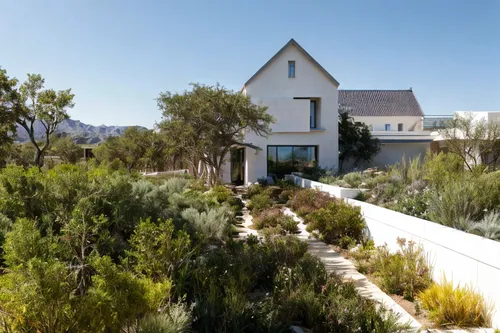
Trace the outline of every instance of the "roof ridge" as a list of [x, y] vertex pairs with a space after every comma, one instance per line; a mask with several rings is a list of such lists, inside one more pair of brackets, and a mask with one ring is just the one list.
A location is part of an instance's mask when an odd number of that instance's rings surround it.
[[295, 40], [292, 37], [284, 46], [265, 63], [255, 74], [251, 76], [243, 86], [244, 88], [255, 78], [289, 46], [292, 45], [296, 46], [312, 63], [318, 67], [323, 74], [327, 76], [328, 79], [337, 87], [339, 86], [339, 82], [323, 67]]

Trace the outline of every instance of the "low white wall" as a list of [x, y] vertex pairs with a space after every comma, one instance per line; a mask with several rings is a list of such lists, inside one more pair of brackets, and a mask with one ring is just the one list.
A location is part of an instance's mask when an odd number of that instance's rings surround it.
[[[351, 205], [359, 206], [368, 226], [371, 235], [376, 245], [387, 244], [390, 249], [397, 250], [398, 246], [396, 240], [399, 237], [414, 241], [423, 245], [433, 269], [433, 279], [439, 283], [443, 274], [456, 284], [469, 284], [477, 288], [494, 307], [493, 326], [500, 327], [500, 242], [495, 241], [467, 233], [432, 222], [407, 215], [367, 203], [351, 199], [346, 199]], [[308, 185], [310, 181], [293, 175], [295, 184], [302, 185]], [[342, 197], [341, 192], [335, 192], [325, 191], [337, 197]], [[329, 186], [324, 184], [323, 186], [313, 187], [323, 191], [324, 186]]]
[[293, 175], [285, 175], [285, 180], [291, 181], [296, 184], [304, 188], [310, 188], [319, 190], [325, 192], [330, 193], [332, 196], [346, 198], [356, 198], [361, 191], [358, 189], [343, 188], [337, 186], [329, 185], [319, 182], [303, 178]]

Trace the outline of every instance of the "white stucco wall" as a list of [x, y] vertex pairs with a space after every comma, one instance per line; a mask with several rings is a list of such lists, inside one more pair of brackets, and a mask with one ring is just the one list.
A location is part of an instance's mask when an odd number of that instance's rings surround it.
[[268, 113], [280, 120], [271, 125], [273, 133], [284, 132], [310, 132], [310, 116], [309, 112], [310, 108], [310, 100], [300, 99], [294, 99], [287, 97], [282, 98], [275, 98], [261, 99], [260, 102], [264, 105], [268, 107]]
[[398, 131], [398, 124], [403, 122], [403, 131], [422, 131], [423, 122], [422, 117], [416, 117], [404, 116], [406, 117], [398, 116], [391, 116], [387, 117], [379, 116], [368, 117], [358, 116], [354, 118], [356, 122], [362, 122], [369, 126], [372, 125], [372, 131], [385, 131], [385, 124], [390, 124], [391, 128], [391, 131]]
[[[274, 115], [278, 124], [273, 127], [281, 132], [275, 132], [268, 138], [260, 137], [252, 133], [247, 133], [245, 141], [261, 148], [260, 152], [247, 148], [246, 152], [245, 182], [254, 182], [259, 178], [267, 176], [267, 145], [313, 145], [318, 146], [318, 157], [320, 166], [330, 168], [338, 167], [338, 91], [333, 82], [294, 45], [290, 45], [264, 70], [245, 87], [244, 93], [251, 96], [252, 101], [257, 104], [261, 103], [269, 107], [268, 112]], [[319, 99], [320, 123], [317, 125], [325, 130], [309, 130], [309, 103], [305, 104], [300, 108], [291, 110], [285, 107], [276, 107], [277, 103], [286, 99], [288, 104], [295, 97], [307, 97]], [[288, 61], [295, 61], [295, 78], [288, 78]], [[303, 133], [304, 124], [308, 129]], [[294, 105], [301, 105], [299, 102]]]
[[407, 159], [412, 159], [419, 155], [423, 159], [425, 156], [427, 151], [430, 150], [430, 143], [382, 143], [381, 150], [378, 155], [377, 154], [369, 165], [372, 166], [382, 168], [395, 163], [400, 162], [403, 156]]

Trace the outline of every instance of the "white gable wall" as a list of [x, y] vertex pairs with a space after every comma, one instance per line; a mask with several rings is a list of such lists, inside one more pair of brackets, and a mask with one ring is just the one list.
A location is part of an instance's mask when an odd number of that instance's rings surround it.
[[[308, 57], [292, 44], [276, 58], [245, 87], [244, 92], [249, 95], [254, 103], [268, 106], [268, 112], [275, 117], [276, 123], [273, 127], [273, 134], [268, 138], [260, 137], [252, 133], [247, 133], [245, 141], [261, 148], [260, 152], [246, 148], [245, 182], [254, 182], [259, 178], [267, 176], [267, 145], [318, 145], [318, 159], [320, 167], [333, 168], [338, 167], [338, 91], [335, 85]], [[307, 97], [319, 99], [318, 107], [320, 120], [318, 126], [323, 130], [310, 130], [309, 125], [309, 102], [302, 100], [294, 100], [294, 97]], [[295, 78], [288, 78], [288, 61], [295, 61]]]

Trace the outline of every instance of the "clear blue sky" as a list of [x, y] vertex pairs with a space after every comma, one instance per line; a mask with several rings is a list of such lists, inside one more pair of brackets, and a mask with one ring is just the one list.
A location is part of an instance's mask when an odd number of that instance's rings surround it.
[[406, 89], [412, 86], [425, 114], [447, 114], [457, 110], [500, 110], [500, 0], [360, 1], [353, 0], [303, 1], [222, 1], [76, 0], [45, 1], [0, 0], [0, 65], [12, 75], [24, 81], [27, 73], [41, 73], [46, 79], [47, 87], [58, 89], [73, 88], [76, 105], [70, 112], [71, 117], [91, 124], [151, 126], [162, 118], [155, 101], [160, 91], [183, 91], [191, 81], [212, 84], [217, 82], [236, 90], [292, 37], [296, 40], [339, 81], [342, 89]]

